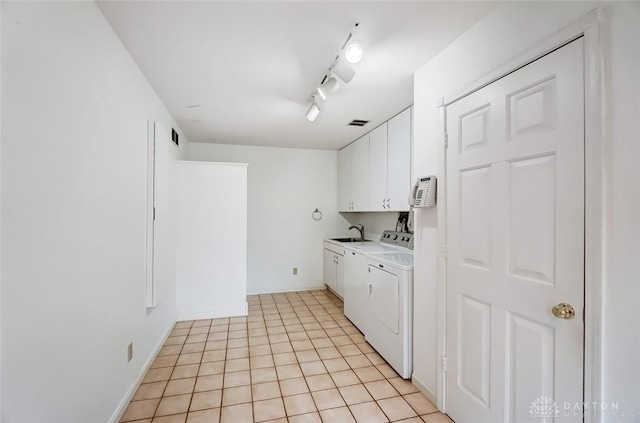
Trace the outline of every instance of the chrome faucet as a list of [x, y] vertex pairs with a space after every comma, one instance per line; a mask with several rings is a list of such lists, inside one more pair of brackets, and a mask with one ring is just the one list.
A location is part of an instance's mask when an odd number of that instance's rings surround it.
[[351, 226], [347, 229], [351, 230], [352, 229], [357, 229], [360, 233], [360, 237], [363, 242], [365, 240], [364, 225], [360, 224]]

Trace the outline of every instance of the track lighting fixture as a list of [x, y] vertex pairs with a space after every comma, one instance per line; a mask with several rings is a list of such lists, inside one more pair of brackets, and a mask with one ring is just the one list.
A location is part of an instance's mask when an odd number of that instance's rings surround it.
[[313, 102], [304, 116], [313, 123], [321, 111], [317, 102], [326, 100], [329, 95], [337, 91], [341, 87], [338, 78], [347, 85], [355, 75], [355, 70], [349, 65], [358, 63], [363, 58], [363, 45], [359, 38], [356, 38], [356, 32], [360, 23], [356, 23], [343, 44], [338, 54], [319, 85], [314, 91], [311, 97]]
[[320, 110], [315, 94], [312, 98], [312, 103], [305, 115], [306, 119], [312, 122], [316, 119], [320, 112]]
[[363, 48], [358, 40], [354, 40], [349, 42], [345, 49], [345, 57], [349, 63], [354, 64], [358, 63], [362, 59], [363, 55]]
[[331, 68], [331, 69], [335, 75], [337, 75], [344, 83], [348, 84], [352, 80], [355, 75], [355, 70], [347, 63], [340, 56]]
[[354, 64], [358, 63], [362, 59], [364, 52], [364, 48], [362, 40], [358, 36], [359, 27], [359, 23], [356, 23], [347, 40], [344, 46], [343, 45], [344, 56], [349, 63]]
[[340, 87], [339, 83], [336, 77], [332, 75], [328, 75], [325, 79], [327, 80], [318, 87], [317, 91], [320, 97], [324, 100], [331, 94], [337, 91]]

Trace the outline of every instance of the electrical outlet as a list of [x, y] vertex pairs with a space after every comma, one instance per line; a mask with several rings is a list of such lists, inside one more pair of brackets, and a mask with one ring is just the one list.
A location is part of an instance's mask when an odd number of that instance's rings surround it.
[[127, 347], [127, 361], [129, 362], [132, 360], [133, 356], [133, 343], [130, 343]]
[[298, 269], [299, 268], [295, 267], [293, 269], [293, 275], [297, 275], [298, 273]]

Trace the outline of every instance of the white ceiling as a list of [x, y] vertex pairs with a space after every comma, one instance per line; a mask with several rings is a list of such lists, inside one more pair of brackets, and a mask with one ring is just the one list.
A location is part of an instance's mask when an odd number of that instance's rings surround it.
[[[413, 103], [413, 73], [488, 12], [495, 4], [486, 2], [418, 1], [331, 2], [309, 1], [254, 2], [235, 1], [104, 1], [97, 4], [171, 113], [191, 141], [322, 149], [339, 149], [399, 112]], [[308, 122], [304, 116], [310, 95], [321, 80], [356, 21], [360, 22], [360, 36], [366, 44], [364, 59], [355, 67], [356, 75], [352, 81], [328, 98], [315, 122]], [[364, 128], [345, 126], [352, 119], [370, 120]]]

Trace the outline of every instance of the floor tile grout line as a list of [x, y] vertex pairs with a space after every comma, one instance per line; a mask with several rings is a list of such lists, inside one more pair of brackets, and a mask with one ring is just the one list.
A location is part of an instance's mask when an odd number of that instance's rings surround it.
[[[291, 352], [295, 358], [295, 362], [302, 372], [302, 378], [311, 397], [318, 414], [324, 410], [319, 410], [317, 402], [314, 397], [309, 384], [309, 378], [316, 375], [306, 376], [302, 370], [303, 363], [319, 361], [325, 372], [320, 375], [327, 375], [333, 379], [325, 364], [330, 358], [321, 358], [317, 350], [328, 347], [318, 347], [312, 341], [316, 339], [327, 339], [333, 348], [337, 350], [339, 357], [334, 357], [345, 361], [349, 370], [353, 372], [360, 368], [371, 367], [380, 372], [379, 366], [386, 364], [375, 364], [366, 354], [378, 353], [375, 350], [369, 347], [365, 349], [359, 345], [367, 345], [366, 339], [361, 342], [356, 342], [359, 340], [352, 338], [363, 335], [343, 315], [339, 315], [341, 302], [332, 300], [333, 295], [330, 293], [322, 293], [322, 295], [315, 295], [315, 293], [321, 291], [312, 291], [303, 296], [298, 294], [295, 299], [295, 303], [291, 303], [289, 295], [269, 295], [264, 297], [260, 297], [260, 301], [267, 298], [270, 300], [263, 303], [274, 313], [264, 314], [264, 310], [260, 306], [260, 320], [263, 324], [263, 330], [266, 330], [266, 335], [262, 334], [250, 336], [248, 332], [249, 318], [252, 314], [243, 317], [243, 322], [246, 329], [246, 337], [247, 341], [246, 348], [249, 349], [249, 386], [254, 387], [254, 378], [251, 366], [251, 356], [248, 340], [253, 337], [260, 336], [266, 336], [267, 344], [261, 344], [269, 347], [270, 354], [266, 355], [273, 358], [276, 354], [271, 347], [276, 344], [283, 343], [289, 343], [293, 348], [293, 342], [307, 341], [311, 344], [312, 348], [306, 349], [297, 349], [291, 348]], [[367, 366], [354, 367], [347, 359], [353, 355], [347, 355], [337, 347], [349, 346], [354, 345], [359, 351], [357, 355], [361, 355], [365, 357], [370, 364]], [[196, 327], [193, 320], [189, 328], [189, 333], [181, 345], [180, 350], [167, 384], [164, 388], [160, 401], [168, 396], [165, 395], [173, 373], [178, 365], [177, 362], [182, 354], [188, 354], [184, 351], [188, 344], [195, 344], [195, 342], [187, 343], [186, 339], [191, 335], [190, 331]], [[418, 416], [421, 416], [417, 411], [392, 384], [393, 391], [398, 395], [391, 397], [373, 400], [386, 417], [386, 414], [378, 402], [381, 400], [400, 397], [405, 401]], [[225, 347], [225, 356], [223, 360], [213, 360], [212, 362], [222, 361], [224, 370], [222, 378], [226, 376], [226, 364], [229, 359], [228, 352], [230, 349], [228, 343], [229, 339], [229, 334], [235, 331], [231, 331], [227, 325], [226, 337], [227, 343]], [[283, 332], [278, 331], [278, 333], [285, 334], [288, 341], [278, 342], [273, 342], [269, 337], [278, 334], [276, 333], [270, 334], [268, 329], [281, 327]], [[318, 360], [309, 360], [301, 362], [298, 356], [307, 351], [312, 351], [318, 356]], [[205, 353], [213, 350], [204, 350], [205, 346], [200, 353], [200, 360], [196, 377], [196, 382], [200, 377], [200, 372], [202, 368]], [[339, 336], [346, 336], [349, 340], [347, 344], [336, 345], [332, 339]], [[282, 318], [284, 313], [294, 313], [296, 317], [297, 322], [285, 323], [284, 319], [294, 319], [291, 317]], [[329, 389], [336, 389], [353, 417], [353, 415], [338, 386], [334, 388], [319, 389], [317, 392]], [[363, 380], [356, 374], [358, 381], [356, 385], [363, 386], [368, 393], [372, 393]], [[299, 333], [304, 334], [305, 339], [301, 337], [296, 341], [291, 340], [290, 334]], [[324, 331], [322, 335], [312, 339], [310, 332], [318, 330]], [[287, 331], [287, 326], [295, 326], [301, 327], [301, 329], [296, 328], [296, 332], [291, 332]], [[388, 381], [395, 378], [387, 376], [384, 372], [383, 377], [380, 381]], [[252, 387], [251, 390], [251, 398], [252, 412], [254, 411], [253, 406], [255, 404]], [[268, 321], [277, 321], [281, 321], [271, 326], [266, 326]], [[339, 329], [339, 331], [332, 331], [333, 335], [326, 333], [326, 329]], [[210, 320], [208, 327], [208, 334], [212, 333], [210, 329], [214, 326]], [[276, 374], [276, 381], [281, 389], [281, 381]], [[269, 318], [265, 319], [265, 316], [272, 316], [278, 314], [277, 318]], [[283, 400], [284, 396], [281, 390], [278, 398]], [[312, 327], [316, 324], [320, 325], [320, 329]], [[232, 339], [240, 339], [245, 338], [245, 336], [241, 336]], [[192, 392], [192, 397], [195, 393], [195, 383]], [[277, 367], [274, 360], [274, 373]], [[190, 413], [191, 401], [187, 412]], [[257, 308], [254, 314], [258, 318]], [[425, 414], [437, 413], [437, 410], [430, 413]], [[282, 301], [283, 298], [287, 298], [287, 301]], [[327, 325], [334, 327], [326, 328]], [[350, 329], [348, 333], [345, 328]], [[229, 318], [229, 324], [232, 324]], [[298, 307], [297, 311], [294, 307]], [[324, 320], [317, 320], [321, 318]], [[206, 342], [208, 342], [208, 336]]]

